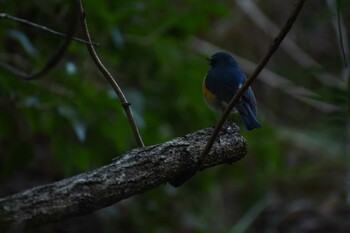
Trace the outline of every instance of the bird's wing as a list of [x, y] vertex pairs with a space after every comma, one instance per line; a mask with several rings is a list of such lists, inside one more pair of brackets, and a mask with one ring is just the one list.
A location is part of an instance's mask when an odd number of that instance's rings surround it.
[[242, 85], [243, 83], [246, 79], [245, 74], [239, 69], [230, 69], [225, 72], [222, 73], [222, 77], [220, 79], [222, 94], [222, 99], [226, 102], [228, 103], [237, 92]]
[[[224, 73], [220, 79], [222, 83], [221, 89], [219, 90], [222, 90], [221, 96], [220, 96], [224, 101], [228, 103], [241, 87], [245, 81], [246, 77], [244, 73], [239, 69], [228, 70], [230, 71]], [[249, 106], [253, 114], [256, 115], [256, 102], [254, 94], [250, 86], [245, 92], [241, 98], [241, 102], [247, 103]], [[236, 106], [239, 111], [244, 114], [248, 114], [246, 111], [246, 109], [242, 107], [240, 103]]]
[[[219, 74], [210, 70], [207, 75], [206, 82], [206, 87], [213, 93], [217, 96], [217, 98], [227, 103], [231, 102], [230, 101], [237, 92], [242, 85], [246, 79], [245, 74], [239, 69], [229, 69], [225, 70], [221, 70]], [[249, 87], [242, 97], [241, 100], [247, 103], [250, 107], [255, 116], [256, 113], [256, 103], [254, 95], [250, 87]], [[239, 103], [237, 107], [242, 113], [247, 114], [244, 108], [239, 106]]]

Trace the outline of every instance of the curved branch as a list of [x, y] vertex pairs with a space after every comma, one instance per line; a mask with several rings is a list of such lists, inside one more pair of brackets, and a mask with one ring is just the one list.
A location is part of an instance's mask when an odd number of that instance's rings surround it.
[[[110, 164], [92, 171], [74, 176], [60, 181], [38, 187], [4, 198], [0, 199], [0, 230], [12, 230], [33, 228], [75, 216], [83, 215], [113, 204], [128, 197], [144, 192], [163, 184], [190, 169], [194, 169], [200, 158], [200, 154], [212, 132], [213, 128], [211, 127], [180, 137], [171, 140], [165, 143], [132, 150], [118, 157]], [[235, 125], [227, 125], [220, 134], [201, 169], [212, 167], [224, 163], [232, 163], [243, 158], [247, 151], [247, 145], [245, 140], [239, 133], [239, 128]]]
[[[42, 30], [53, 34], [56, 35], [64, 37], [68, 37], [66, 34], [59, 32], [45, 26], [37, 24], [28, 20], [10, 15], [6, 13], [0, 13], [0, 18], [11, 20], [20, 23], [25, 24], [29, 26], [37, 28]], [[76, 37], [72, 37], [72, 40], [85, 44], [89, 44], [91, 43], [87, 41]], [[93, 42], [91, 44], [96, 45], [94, 46], [99, 46], [99, 43]]]
[[26, 81], [30, 81], [39, 78], [56, 66], [61, 60], [62, 59], [65, 52], [72, 39], [72, 37], [75, 31], [76, 21], [76, 12], [77, 7], [75, 3], [73, 3], [73, 7], [71, 20], [68, 24], [69, 26], [66, 38], [62, 44], [48, 60], [46, 64], [40, 69], [32, 74], [28, 74], [24, 72], [19, 70], [12, 66], [8, 64], [0, 62], [0, 67], [1, 67], [19, 78]]
[[87, 46], [89, 52], [98, 68], [110, 84], [119, 98], [126, 114], [133, 133], [137, 143], [139, 147], [144, 147], [144, 144], [138, 129], [131, 110], [130, 105], [131, 105], [127, 100], [118, 84], [113, 77], [105, 67], [102, 63], [97, 54], [95, 50], [93, 45], [91, 43], [91, 38], [89, 33], [87, 24], [86, 20], [86, 16], [81, 0], [75, 0], [79, 6], [81, 22], [84, 35], [86, 39], [86, 40], [90, 42]]

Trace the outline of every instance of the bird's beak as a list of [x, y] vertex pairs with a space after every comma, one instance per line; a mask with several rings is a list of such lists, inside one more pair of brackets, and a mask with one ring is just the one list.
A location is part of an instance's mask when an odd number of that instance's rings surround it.
[[212, 59], [213, 58], [206, 58], [206, 60], [210, 62]]

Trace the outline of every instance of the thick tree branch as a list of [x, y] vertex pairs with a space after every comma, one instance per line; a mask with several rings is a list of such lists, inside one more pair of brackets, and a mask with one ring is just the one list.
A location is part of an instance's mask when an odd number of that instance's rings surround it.
[[[197, 166], [200, 155], [214, 128], [207, 128], [169, 141], [162, 144], [134, 149], [116, 158], [112, 163], [98, 169], [46, 185], [41, 186], [7, 197], [0, 199], [0, 230], [12, 230], [33, 228], [75, 216], [86, 214], [115, 203], [129, 197], [149, 190], [163, 184], [172, 179]], [[246, 141], [239, 133], [239, 128], [235, 125], [225, 124], [201, 169], [203, 169], [224, 163], [232, 163], [243, 158], [247, 151]]]

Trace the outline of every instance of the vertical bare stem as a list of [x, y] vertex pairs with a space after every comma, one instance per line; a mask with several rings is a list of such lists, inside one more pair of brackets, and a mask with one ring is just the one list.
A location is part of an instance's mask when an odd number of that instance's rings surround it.
[[87, 24], [86, 19], [86, 15], [84, 10], [82, 4], [81, 0], [75, 0], [78, 1], [80, 14], [81, 24], [82, 22], [82, 27], [85, 38], [89, 43], [87, 47], [95, 63], [101, 72], [108, 81], [112, 87], [119, 98], [126, 114], [133, 133], [137, 143], [139, 147], [144, 147], [144, 143], [143, 142], [135, 121], [132, 112], [130, 108], [130, 102], [129, 104], [121, 89], [113, 77], [105, 67], [102, 63], [97, 54], [92, 43]]

